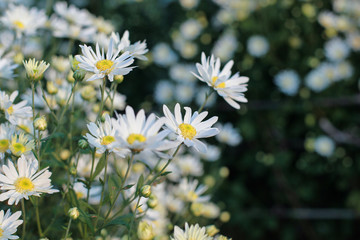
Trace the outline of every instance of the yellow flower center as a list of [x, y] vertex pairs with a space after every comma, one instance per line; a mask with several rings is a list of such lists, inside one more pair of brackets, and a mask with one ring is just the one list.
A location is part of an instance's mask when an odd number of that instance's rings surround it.
[[115, 137], [111, 136], [106, 136], [102, 138], [101, 143], [103, 145], [108, 145], [114, 142], [115, 141]]
[[225, 82], [219, 83], [221, 84], [215, 85], [215, 84], [218, 79], [218, 76], [214, 76], [213, 78], [212, 76], [212, 86], [218, 88], [225, 88]]
[[24, 29], [25, 28], [24, 24], [20, 21], [14, 21], [13, 24], [20, 29]]
[[114, 63], [113, 61], [104, 59], [105, 60], [101, 60], [96, 63], [96, 68], [101, 71], [106, 71], [106, 73], [109, 73], [112, 69], [112, 67]]
[[22, 144], [20, 143], [16, 143], [12, 145], [14, 155], [16, 153], [24, 153], [26, 151], [26, 147]]
[[0, 228], [0, 237], [4, 236], [3, 235], [3, 230], [4, 229]]
[[26, 177], [21, 177], [17, 179], [14, 184], [16, 191], [22, 194], [25, 193], [32, 191], [34, 189], [34, 185], [30, 179]]
[[196, 200], [198, 197], [198, 196], [194, 191], [190, 191], [187, 195], [187, 200], [192, 202]]
[[10, 114], [11, 115], [14, 111], [13, 106], [10, 106], [7, 110], [8, 114]]
[[85, 195], [81, 192], [76, 192], [76, 195], [77, 199], [81, 199], [85, 197]]
[[146, 137], [141, 134], [130, 134], [127, 139], [127, 141], [129, 144], [133, 144], [135, 141], [142, 142], [146, 141]]
[[195, 137], [197, 132], [196, 131], [196, 130], [192, 125], [183, 123], [179, 125], [179, 128], [183, 137], [186, 139], [190, 139], [190, 140], [194, 138]]
[[3, 140], [0, 140], [0, 152], [6, 152], [4, 151], [8, 150], [9, 146], [9, 140], [5, 139], [1, 139]]

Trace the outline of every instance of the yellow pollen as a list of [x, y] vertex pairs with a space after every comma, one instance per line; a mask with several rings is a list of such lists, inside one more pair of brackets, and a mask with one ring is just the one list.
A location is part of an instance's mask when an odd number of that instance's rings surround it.
[[186, 139], [190, 139], [190, 140], [194, 138], [196, 134], [197, 133], [195, 128], [192, 125], [183, 123], [179, 125], [179, 128], [183, 137]]
[[187, 195], [187, 199], [192, 202], [196, 200], [198, 197], [198, 196], [194, 191], [190, 191]]
[[215, 82], [216, 82], [218, 78], [219, 77], [216, 76], [212, 77], [212, 85], [215, 86]]
[[101, 143], [103, 145], [108, 145], [114, 142], [115, 140], [116, 139], [112, 136], [106, 136], [102, 138]]
[[107, 75], [112, 69], [112, 67], [114, 63], [113, 61], [104, 59], [105, 60], [101, 60], [96, 63], [96, 68], [101, 71], [106, 71]]
[[85, 195], [81, 192], [76, 192], [76, 195], [77, 199], [81, 199], [85, 197]]
[[225, 88], [225, 82], [223, 82], [219, 84], [215, 87], [218, 88]]
[[10, 114], [11, 115], [14, 111], [13, 106], [10, 106], [7, 110], [8, 114]]
[[127, 142], [132, 145], [135, 141], [142, 142], [146, 141], [146, 137], [141, 134], [130, 134], [127, 139]]
[[20, 143], [16, 143], [12, 145], [12, 146], [14, 150], [14, 154], [17, 153], [24, 153], [26, 151], [26, 147], [22, 144]]
[[0, 152], [6, 152], [4, 151], [8, 150], [9, 146], [9, 140], [5, 139], [1, 139], [3, 140], [0, 140]]
[[18, 27], [20, 29], [24, 29], [25, 28], [24, 24], [20, 21], [14, 21], [13, 24], [17, 26], [15, 27]]
[[21, 177], [17, 179], [14, 184], [16, 191], [22, 194], [25, 193], [32, 191], [34, 189], [34, 185], [30, 179], [26, 177]]
[[3, 235], [3, 230], [4, 229], [0, 228], [0, 237], [4, 236]]

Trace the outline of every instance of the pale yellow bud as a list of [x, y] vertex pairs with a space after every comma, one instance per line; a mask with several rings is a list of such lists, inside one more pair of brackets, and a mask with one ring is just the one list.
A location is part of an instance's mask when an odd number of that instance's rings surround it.
[[145, 221], [141, 221], [139, 224], [137, 232], [138, 238], [141, 240], [152, 240], [155, 236], [153, 228], [149, 223]]
[[147, 202], [148, 207], [151, 208], [155, 208], [158, 204], [158, 200], [156, 196], [152, 194], [151, 194]]
[[118, 83], [122, 83], [124, 79], [124, 76], [122, 75], [115, 75], [114, 77], [114, 81]]
[[228, 177], [229, 175], [229, 169], [226, 167], [221, 167], [219, 171], [219, 175], [224, 178]]
[[70, 208], [68, 212], [69, 216], [74, 220], [76, 220], [79, 216], [79, 212], [77, 207], [73, 207], [75, 208]]
[[213, 236], [219, 232], [219, 229], [214, 226], [216, 225], [210, 225], [206, 227], [206, 233], [210, 236], [212, 237]]
[[228, 222], [230, 220], [230, 216], [231, 217], [229, 212], [225, 211], [221, 213], [220, 216], [220, 220], [223, 222]]
[[90, 85], [86, 85], [88, 86], [83, 87], [81, 91], [81, 96], [84, 100], [89, 101], [95, 98], [96, 96], [96, 91], [93, 86]]
[[69, 74], [67, 76], [67, 81], [70, 83], [74, 83], [75, 82], [75, 78], [73, 76], [74, 72], [73, 71], [69, 71]]
[[141, 194], [143, 197], [148, 198], [151, 194], [151, 186], [149, 185], [144, 185], [141, 189]]
[[204, 208], [202, 203], [198, 202], [193, 202], [195, 203], [192, 203], [190, 208], [192, 213], [196, 216], [198, 217], [199, 216], [203, 213]]
[[41, 131], [44, 131], [47, 127], [47, 122], [45, 116], [42, 116], [40, 117], [36, 119], [35, 118], [34, 124], [35, 128]]
[[53, 82], [47, 82], [46, 89], [47, 87], [47, 92], [52, 95], [55, 95], [58, 91], [58, 89]]
[[60, 158], [65, 161], [66, 160], [70, 157], [71, 153], [68, 149], [65, 149], [61, 151], [60, 154]]

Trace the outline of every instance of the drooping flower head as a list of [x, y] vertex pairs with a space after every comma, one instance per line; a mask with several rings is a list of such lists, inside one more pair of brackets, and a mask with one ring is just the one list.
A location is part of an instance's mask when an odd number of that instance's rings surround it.
[[104, 78], [106, 75], [111, 83], [114, 79], [114, 75], [125, 75], [129, 73], [133, 68], [128, 66], [134, 62], [133, 56], [130, 55], [128, 51], [118, 56], [120, 51], [118, 49], [115, 53], [113, 50], [113, 39], [111, 38], [106, 56], [104, 54], [104, 49], [100, 50], [99, 43], [96, 44], [96, 52], [90, 47], [86, 45], [80, 45], [83, 55], [76, 55], [75, 57], [78, 62], [79, 60], [79, 67], [87, 71], [94, 73], [95, 74], [86, 81], [90, 81]]
[[207, 150], [206, 145], [199, 140], [199, 138], [205, 138], [213, 136], [219, 133], [219, 130], [216, 128], [212, 128], [212, 126], [218, 119], [218, 117], [213, 117], [205, 121], [203, 121], [208, 114], [208, 112], [203, 112], [199, 114], [197, 111], [192, 114], [192, 110], [188, 107], [184, 107], [186, 113], [183, 119], [179, 103], [177, 103], [174, 110], [174, 116], [170, 111], [166, 105], [163, 106], [163, 111], [166, 118], [165, 123], [166, 127], [176, 134], [176, 141], [178, 145], [182, 143], [189, 147], [194, 147], [197, 151], [204, 152]]
[[43, 193], [51, 194], [59, 191], [52, 188], [50, 177], [52, 173], [48, 169], [48, 167], [38, 171], [38, 162], [35, 158], [31, 157], [27, 159], [23, 154], [17, 161], [17, 169], [11, 160], [10, 162], [9, 160], [8, 165], [3, 165], [2, 167], [4, 174], [0, 174], [0, 191], [6, 191], [0, 194], [0, 201], [4, 201], [8, 199], [8, 205], [17, 204], [23, 198], [28, 200], [30, 196], [39, 196]]
[[241, 76], [237, 73], [231, 76], [231, 69], [234, 63], [231, 59], [220, 72], [220, 58], [215, 58], [213, 54], [211, 57], [206, 57], [204, 53], [202, 53], [201, 60], [201, 64], [197, 63], [196, 65], [199, 75], [193, 73], [199, 80], [205, 82], [211, 87], [230, 104], [233, 108], [239, 109], [240, 105], [236, 102], [248, 102], [244, 95], [247, 90], [247, 83], [249, 79], [248, 77]]
[[0, 238], [1, 240], [14, 239], [18, 239], [19, 237], [15, 235], [12, 235], [17, 232], [17, 227], [23, 223], [23, 220], [18, 220], [21, 215], [21, 211], [18, 211], [13, 214], [12, 215], [10, 209], [8, 209], [5, 214], [3, 209], [0, 212]]

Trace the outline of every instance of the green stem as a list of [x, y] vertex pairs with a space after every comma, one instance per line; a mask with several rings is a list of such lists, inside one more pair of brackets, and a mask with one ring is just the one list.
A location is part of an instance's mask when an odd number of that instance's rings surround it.
[[24, 240], [26, 235], [26, 216], [25, 205], [24, 198], [22, 198], [21, 201], [22, 210], [23, 220], [22, 236], [22, 239]]
[[102, 113], [104, 105], [104, 96], [106, 85], [106, 77], [104, 77], [103, 80], [103, 84], [101, 88], [101, 98], [100, 109], [98, 114], [97, 121], [101, 118]]
[[106, 150], [104, 154], [105, 154], [105, 164], [104, 179], [102, 189], [100, 204], [98, 211], [97, 216], [94, 227], [96, 231], [98, 221], [99, 219], [101, 210], [103, 203], [105, 192], [105, 187], [107, 180], [107, 173], [108, 157], [108, 151]]
[[204, 103], [202, 104], [198, 111], [198, 113], [201, 113], [205, 106], [210, 96], [213, 94], [214, 90], [213, 89], [209, 89], [211, 90], [207, 93], [206, 94]]
[[35, 200], [36, 204], [35, 208], [36, 214], [37, 226], [40, 238], [41, 237], [43, 237], [43, 234], [41, 226], [39, 211], [38, 204], [38, 199], [36, 198]]
[[[31, 82], [32, 94], [32, 104], [33, 120], [33, 134], [36, 148], [35, 151], [37, 152], [39, 151], [36, 151], [38, 147], [36, 146], [37, 140], [36, 136], [35, 119], [36, 114], [35, 113], [35, 105], [34, 101], [35, 93], [35, 85], [33, 81]], [[37, 157], [39, 162], [39, 167], [40, 165], [40, 160], [38, 155]]]
[[92, 183], [92, 179], [94, 167], [95, 159], [95, 150], [93, 150], [92, 153], [92, 161], [91, 165], [90, 178], [88, 183], [89, 185], [88, 184], [87, 195], [86, 202], [89, 203], [89, 199], [90, 191]]
[[68, 224], [66, 232], [64, 239], [65, 240], [66, 240], [69, 232], [72, 220], [72, 218], [70, 218]]
[[44, 101], [49, 109], [52, 116], [56, 121], [58, 121], [57, 117], [54, 112], [51, 108], [50, 105], [47, 100], [44, 90], [42, 86], [41, 81], [39, 81], [40, 86], [42, 93], [43, 96], [42, 97]]
[[132, 227], [136, 218], [136, 215], [137, 209], [139, 205], [141, 197], [140, 193], [138, 199], [138, 200], [135, 207], [134, 213], [131, 220], [129, 231], [129, 239], [133, 239], [131, 237], [132, 231], [131, 233]]
[[128, 166], [123, 180], [122, 181], [120, 188], [116, 195], [114, 200], [111, 204], [110, 208], [105, 216], [105, 221], [109, 216], [112, 210], [115, 205], [115, 203], [121, 192], [122, 191], [128, 176], [131, 168], [134, 157], [134, 154], [132, 153], [131, 157], [128, 158]]

